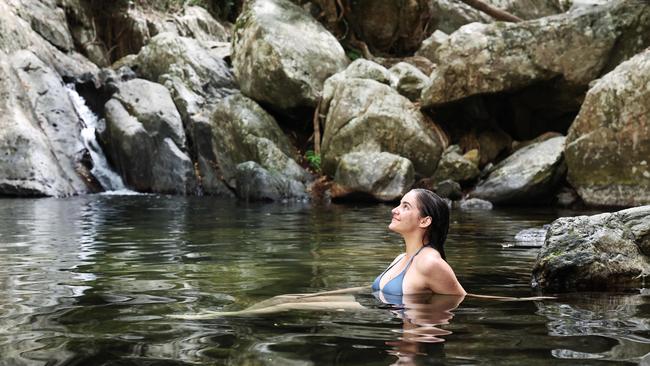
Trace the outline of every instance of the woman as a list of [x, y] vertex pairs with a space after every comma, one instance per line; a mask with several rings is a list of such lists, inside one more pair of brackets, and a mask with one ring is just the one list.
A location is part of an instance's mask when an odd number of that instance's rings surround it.
[[452, 269], [446, 261], [444, 248], [449, 226], [449, 209], [446, 203], [434, 193], [425, 189], [414, 189], [404, 195], [399, 205], [392, 210], [392, 220], [387, 228], [399, 234], [404, 238], [406, 252], [396, 257], [389, 267], [375, 279], [372, 285], [373, 291], [380, 291], [382, 295], [395, 297], [407, 294], [428, 293], [465, 296], [466, 292], [457, 279]]

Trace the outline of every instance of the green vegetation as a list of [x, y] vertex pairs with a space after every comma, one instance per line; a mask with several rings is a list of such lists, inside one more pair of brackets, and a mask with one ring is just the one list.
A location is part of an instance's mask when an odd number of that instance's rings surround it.
[[320, 173], [321, 171], [321, 158], [320, 154], [316, 154], [313, 150], [307, 150], [305, 153], [305, 158], [309, 164], [309, 165], [315, 172]]

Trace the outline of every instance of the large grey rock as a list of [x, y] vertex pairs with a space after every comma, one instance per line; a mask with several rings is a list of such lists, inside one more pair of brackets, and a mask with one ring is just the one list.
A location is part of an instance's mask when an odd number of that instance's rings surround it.
[[431, 86], [423, 91], [422, 102], [425, 107], [446, 103], [473, 95], [518, 89], [538, 82], [560, 77], [565, 80], [568, 88], [577, 86], [586, 87], [588, 83], [610, 70], [617, 64], [642, 50], [650, 44], [650, 4], [621, 0], [601, 6], [520, 23], [469, 24], [455, 32], [434, 52], [438, 66], [431, 75]]
[[567, 171], [563, 161], [564, 137], [556, 137], [540, 143], [533, 144], [519, 150], [498, 164], [491, 172], [487, 178], [478, 184], [470, 196], [487, 200], [496, 203], [509, 203], [524, 204], [550, 193]]
[[399, 62], [390, 68], [389, 71], [392, 77], [392, 81], [391, 85], [402, 95], [403, 95], [413, 102], [419, 100], [422, 90], [428, 85], [429, 81], [428, 76], [426, 75], [416, 67], [405, 62]]
[[301, 8], [287, 0], [253, 0], [246, 3], [244, 8], [237, 21], [233, 37], [232, 59], [234, 71], [243, 93], [259, 102], [267, 103], [278, 109], [285, 110], [306, 106], [315, 106], [323, 88], [323, 82], [330, 76], [346, 67], [348, 60], [342, 47], [328, 31]]
[[480, 172], [477, 163], [470, 160], [463, 156], [461, 148], [457, 145], [451, 145], [443, 152], [442, 157], [433, 176], [433, 181], [440, 182], [449, 179], [459, 182], [467, 181], [475, 179], [479, 176]]
[[147, 79], [163, 84], [169, 89], [178, 108], [184, 118], [199, 112], [215, 99], [230, 94], [236, 86], [233, 75], [219, 52], [202, 46], [199, 42], [191, 38], [181, 37], [173, 33], [161, 33], [152, 38], [150, 42], [140, 50], [136, 58], [123, 62], [137, 70], [138, 74]]
[[252, 161], [247, 161], [236, 166], [237, 197], [246, 201], [278, 201], [290, 199], [298, 199], [302, 200], [307, 199], [304, 183], [289, 178], [277, 172], [267, 170], [257, 163]]
[[[218, 174], [227, 185], [233, 188], [237, 188], [236, 173], [237, 165], [244, 162], [251, 161], [258, 163], [265, 169], [279, 174], [287, 178], [303, 182], [309, 181], [310, 175], [296, 163], [297, 153], [273, 117], [261, 108], [257, 103], [241, 94], [237, 93], [223, 99], [217, 106], [210, 120], [210, 141], [204, 140], [200, 150], [210, 153], [217, 164], [219, 170]], [[210, 167], [201, 167], [202, 172]]]
[[407, 159], [390, 153], [384, 152], [376, 153], [355, 152], [346, 154], [340, 159], [334, 178], [334, 184], [331, 190], [332, 198], [340, 198], [355, 194], [364, 193], [380, 201], [392, 201], [397, 200], [411, 188], [414, 182], [414, 171], [412, 163]]
[[371, 79], [387, 85], [391, 84], [392, 75], [385, 67], [374, 62], [363, 58], [358, 58], [351, 63], [342, 71], [331, 77], [341, 79], [352, 78]]
[[184, 8], [182, 14], [176, 15], [172, 15], [170, 20], [175, 22], [177, 31], [180, 36], [192, 38], [207, 45], [216, 42], [228, 42], [230, 38], [230, 34], [227, 28], [214, 19], [205, 8], [197, 6], [189, 6]]
[[57, 72], [60, 76], [73, 80], [88, 80], [98, 73], [99, 69], [95, 65], [79, 54], [75, 52], [64, 52], [58, 49], [52, 44], [32, 29], [29, 23], [17, 15], [20, 5], [13, 1], [9, 3], [5, 1], [0, 1], [0, 50], [10, 55], [18, 51], [29, 50], [35, 54], [45, 64]]
[[612, 213], [606, 213], [593, 216], [584, 216], [560, 218], [552, 223], [533, 269], [532, 287], [556, 292], [561, 291], [619, 289], [623, 287], [636, 287], [643, 286], [645, 276], [650, 275], [650, 263], [647, 256], [642, 253], [639, 246], [643, 242], [646, 246], [650, 224], [650, 205]]
[[[459, 1], [447, 0], [430, 0], [431, 12], [431, 17], [429, 24], [429, 29], [436, 29], [449, 34], [455, 31], [462, 26], [473, 22], [486, 23], [491, 23], [495, 20], [486, 14]], [[506, 11], [523, 19], [527, 20], [539, 18], [555, 14], [561, 13], [562, 9], [558, 1], [554, 0], [487, 0], [486, 3]]]
[[9, 0], [14, 6], [18, 15], [30, 24], [32, 29], [42, 37], [56, 47], [66, 52], [74, 49], [73, 42], [63, 9], [57, 7], [56, 0]]
[[587, 204], [626, 206], [650, 203], [650, 50], [646, 50], [622, 64], [596, 82], [588, 92], [579, 114], [569, 130], [565, 151], [569, 182]]
[[334, 176], [341, 157], [349, 152], [388, 152], [409, 159], [413, 164], [416, 173], [427, 176], [432, 175], [444, 148], [443, 138], [434, 132], [439, 130], [432, 121], [427, 120], [416, 106], [387, 85], [369, 79], [345, 78], [334, 76], [327, 81], [324, 91], [322, 109], [326, 117], [322, 146], [323, 164], [323, 172]]
[[0, 195], [37, 196], [66, 196], [85, 193], [89, 190], [77, 172], [84, 170], [80, 163], [83, 147], [79, 136], [81, 128], [78, 117], [59, 75], [30, 51], [25, 50], [17, 52], [10, 56], [0, 51]]
[[119, 91], [105, 104], [106, 120], [106, 127], [102, 134], [103, 140], [106, 142], [108, 153], [117, 170], [127, 185], [138, 191], [183, 194], [194, 193], [196, 186], [193, 165], [186, 152], [186, 140], [181, 119], [168, 91], [161, 85], [141, 79], [133, 79], [117, 85]]

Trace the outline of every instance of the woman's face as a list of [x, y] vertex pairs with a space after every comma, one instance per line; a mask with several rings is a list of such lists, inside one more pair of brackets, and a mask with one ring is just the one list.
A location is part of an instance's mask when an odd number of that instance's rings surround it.
[[417, 195], [414, 191], [410, 191], [405, 195], [403, 196], [400, 204], [391, 211], [392, 215], [392, 219], [388, 227], [392, 231], [403, 234], [419, 229], [422, 219], [417, 203]]

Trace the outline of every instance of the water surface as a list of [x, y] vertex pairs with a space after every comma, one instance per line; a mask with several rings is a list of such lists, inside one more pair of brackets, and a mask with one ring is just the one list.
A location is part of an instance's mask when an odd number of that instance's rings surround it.
[[[383, 205], [246, 204], [204, 197], [132, 196], [93, 195], [66, 199], [0, 199], [0, 365], [194, 365], [198, 364], [267, 365], [511, 364], [515, 365], [644, 363], [650, 350], [650, 300], [642, 290], [627, 294], [566, 294], [553, 301], [503, 302], [467, 298], [456, 307], [437, 297], [402, 308], [384, 304], [368, 292], [355, 296], [364, 309], [352, 311], [294, 311], [264, 316], [232, 317], [198, 321], [173, 319], [169, 315], [218, 311], [236, 311], [279, 294], [323, 291], [369, 284], [401, 250], [400, 238], [387, 231], [391, 206]], [[453, 212], [446, 256], [466, 289], [471, 292], [512, 296], [530, 296], [530, 272], [538, 249], [510, 247], [520, 229], [539, 228], [560, 216], [575, 214], [551, 209], [521, 209]]]

